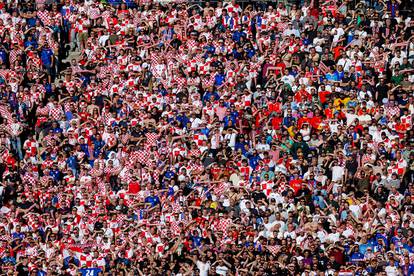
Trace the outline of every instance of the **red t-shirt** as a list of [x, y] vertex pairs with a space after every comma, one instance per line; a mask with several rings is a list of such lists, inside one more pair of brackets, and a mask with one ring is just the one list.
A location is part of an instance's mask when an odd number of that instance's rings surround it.
[[298, 122], [298, 128], [301, 129], [303, 124], [307, 123], [311, 124], [311, 119], [306, 117], [303, 117], [299, 119]]
[[279, 117], [273, 117], [272, 120], [272, 125], [275, 130], [279, 130], [280, 129], [282, 124], [283, 118]]
[[81, 119], [82, 123], [83, 122], [87, 121], [90, 115], [88, 112], [79, 112], [78, 114]]
[[359, 124], [355, 126], [354, 131], [358, 131], [362, 133], [364, 129], [362, 126], [362, 125]]
[[326, 103], [327, 99], [327, 96], [331, 94], [331, 92], [327, 91], [322, 91], [318, 93], [320, 102], [323, 104]]
[[345, 49], [344, 48], [343, 46], [338, 46], [333, 49], [334, 55], [334, 60], [337, 61], [341, 55], [341, 50]]
[[271, 112], [281, 112], [281, 103], [279, 102], [274, 102], [276, 103], [269, 102], [268, 105], [268, 111]]
[[275, 74], [276, 76], [282, 73], [286, 68], [286, 64], [284, 62], [280, 62], [280, 63], [275, 64], [275, 67], [280, 67], [281, 69], [281, 71], [277, 70], [275, 70]]
[[140, 184], [137, 182], [131, 182], [129, 185], [128, 192], [133, 194], [137, 194], [140, 190]]
[[325, 115], [328, 119], [332, 119], [334, 115], [333, 110], [329, 108], [328, 108], [324, 110]]
[[317, 116], [313, 117], [310, 121], [310, 122], [313, 128], [318, 129], [319, 129], [319, 127], [322, 122], [322, 118], [320, 116]]
[[398, 132], [406, 132], [408, 129], [409, 125], [407, 124], [401, 123], [397, 123], [395, 126], [395, 130]]
[[302, 179], [294, 179], [289, 182], [290, 187], [295, 191], [295, 194], [297, 194], [297, 192], [301, 189], [302, 185]]
[[305, 90], [301, 90], [297, 92], [294, 96], [294, 100], [299, 103], [303, 102], [302, 101], [302, 100], [306, 100], [310, 101], [312, 98], [312, 96]]

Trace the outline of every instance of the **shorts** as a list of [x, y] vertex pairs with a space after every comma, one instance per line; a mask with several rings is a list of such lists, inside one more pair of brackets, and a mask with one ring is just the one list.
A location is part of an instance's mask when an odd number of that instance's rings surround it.
[[79, 33], [78, 36], [79, 41], [87, 41], [88, 37], [88, 33]]

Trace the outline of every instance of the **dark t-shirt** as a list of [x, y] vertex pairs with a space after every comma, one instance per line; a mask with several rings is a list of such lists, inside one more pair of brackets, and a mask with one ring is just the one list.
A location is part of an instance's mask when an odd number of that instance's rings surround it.
[[398, 104], [401, 105], [406, 105], [408, 102], [408, 98], [404, 99], [403, 98], [399, 98], [398, 100]]
[[266, 195], [262, 192], [254, 192], [252, 195], [255, 203], [259, 203], [257, 202], [262, 199], [266, 199]]
[[388, 92], [388, 86], [384, 85], [381, 85], [381, 84], [376, 87], [377, 93], [378, 91], [377, 101], [381, 104], [383, 99], [386, 98], [387, 98]]
[[16, 270], [18, 274], [16, 275], [21, 276], [29, 275], [29, 271], [28, 267], [23, 265], [24, 264], [19, 264], [18, 266], [17, 264]]
[[32, 202], [26, 201], [21, 203], [20, 202], [19, 207], [20, 209], [24, 209], [25, 210], [30, 208], [33, 204]]

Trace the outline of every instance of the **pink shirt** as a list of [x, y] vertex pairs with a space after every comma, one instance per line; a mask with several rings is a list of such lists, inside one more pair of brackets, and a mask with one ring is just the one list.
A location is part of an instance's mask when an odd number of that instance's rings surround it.
[[226, 112], [227, 108], [225, 107], [218, 106], [215, 110], [216, 115], [218, 116], [220, 121], [222, 121], [224, 119]]
[[279, 159], [280, 153], [280, 149], [279, 151], [278, 149], [274, 151], [272, 150], [269, 151], [269, 155], [270, 155], [273, 161], [277, 163], [277, 162]]

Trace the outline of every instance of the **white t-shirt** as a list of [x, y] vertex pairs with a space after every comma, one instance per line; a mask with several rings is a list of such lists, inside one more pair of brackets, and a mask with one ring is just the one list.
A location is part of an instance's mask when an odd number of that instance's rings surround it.
[[289, 84], [291, 87], [295, 79], [294, 78], [292, 75], [284, 75], [281, 79], [282, 82], [286, 84]]
[[229, 269], [229, 268], [223, 265], [224, 266], [217, 266], [216, 269], [216, 274], [221, 275], [225, 275], [223, 276], [227, 275], [227, 273]]
[[210, 268], [210, 262], [205, 263], [200, 261], [197, 261], [196, 264], [197, 267], [200, 271], [200, 276], [208, 276], [208, 272]]
[[338, 121], [333, 121], [329, 123], [330, 131], [333, 133], [337, 133], [338, 131], [338, 127], [340, 124], [339, 125]]
[[317, 232], [317, 236], [321, 241], [323, 244], [325, 241], [327, 236], [327, 232], [322, 230], [321, 230]]
[[392, 58], [390, 64], [391, 62], [391, 66], [396, 66], [394, 65], [398, 62], [400, 66], [403, 62], [403, 58], [400, 54], [400, 57], [395, 56], [395, 57]]
[[276, 203], [276, 204], [283, 203], [284, 201], [283, 195], [282, 197], [279, 193], [277, 193], [271, 192], [269, 196], [268, 197], [269, 199], [273, 199], [271, 198], [275, 199]]
[[371, 128], [370, 126], [369, 130], [369, 134], [372, 135], [373, 142], [374, 141], [378, 143], [382, 141], [381, 134], [381, 132], [376, 128], [378, 127], [373, 127]]
[[248, 214], [250, 213], [249, 209], [246, 208], [246, 203], [249, 202], [250, 202], [250, 201], [246, 199], [242, 199], [239, 204], [240, 208], [241, 211]]
[[355, 114], [349, 113], [345, 113], [345, 114], [347, 121], [347, 126], [349, 127], [358, 116]]
[[237, 135], [234, 133], [228, 133], [225, 135], [225, 139], [229, 141], [229, 147], [233, 148], [235, 147], [236, 139]]
[[320, 44], [324, 43], [324, 38], [320, 37], [322, 38], [317, 37], [313, 39], [313, 44], [316, 45], [322, 45]]
[[395, 276], [399, 275], [398, 268], [395, 266], [389, 266], [391, 265], [387, 266], [385, 269], [386, 274], [387, 272], [387, 276], [392, 276], [396, 275]]
[[291, 237], [292, 239], [296, 239], [296, 233], [297, 232], [293, 231], [292, 232], [286, 231], [283, 236], [284, 238]]
[[305, 235], [300, 235], [296, 237], [296, 240], [297, 244], [302, 244], [302, 242], [308, 237]]
[[330, 233], [327, 238], [328, 241], [335, 242], [339, 241], [340, 237], [339, 233]]
[[190, 120], [192, 123], [191, 127], [194, 128], [198, 128], [199, 126], [202, 122], [202, 120], [198, 118], [193, 118], [195, 119], [190, 119]]
[[342, 66], [344, 71], [347, 72], [348, 72], [350, 67], [352, 64], [351, 60], [348, 58], [340, 58], [338, 61], [337, 65], [341, 65]]
[[262, 143], [258, 143], [256, 146], [256, 150], [263, 151], [268, 151], [270, 150], [270, 146], [268, 144]]
[[342, 35], [344, 35], [345, 32], [344, 31], [341, 27], [337, 28], [333, 28], [331, 32], [331, 36], [332, 35], [334, 36], [333, 41], [335, 42], [339, 40]]
[[211, 138], [211, 149], [217, 149], [221, 140], [222, 140], [220, 134], [219, 136], [213, 135]]
[[360, 217], [361, 213], [361, 207], [357, 205], [350, 205], [349, 208], [352, 212], [355, 217], [358, 218]]
[[271, 230], [275, 225], [279, 223], [278, 221], [275, 221], [271, 222], [264, 224], [264, 226], [267, 231], [271, 231]]
[[333, 166], [332, 169], [332, 181], [340, 181], [342, 178], [344, 174], [344, 168], [340, 166]]
[[4, 206], [0, 208], [0, 214], [7, 214], [12, 210], [8, 208], [9, 207]]
[[372, 119], [371, 116], [368, 114], [364, 114], [366, 115], [361, 115], [358, 117], [360, 122], [361, 122], [362, 125], [369, 125], [369, 122], [370, 124]]

